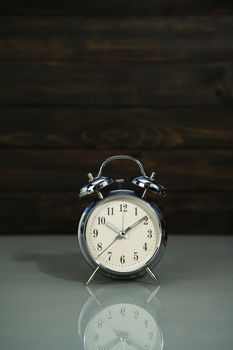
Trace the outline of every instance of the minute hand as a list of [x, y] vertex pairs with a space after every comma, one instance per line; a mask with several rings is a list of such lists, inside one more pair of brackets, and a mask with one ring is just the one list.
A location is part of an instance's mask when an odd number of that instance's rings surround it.
[[126, 228], [125, 233], [126, 233], [130, 230], [132, 229], [143, 221], [148, 217], [146, 216], [143, 217], [130, 226]]

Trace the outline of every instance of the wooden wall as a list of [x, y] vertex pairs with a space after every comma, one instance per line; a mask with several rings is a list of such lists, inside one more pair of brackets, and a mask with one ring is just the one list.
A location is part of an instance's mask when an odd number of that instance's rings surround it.
[[[81, 184], [86, 182], [86, 173], [91, 170], [95, 175], [100, 164], [107, 156], [122, 153], [138, 157], [143, 163], [148, 173], [156, 169], [158, 180], [166, 185], [169, 195], [158, 202], [165, 214], [170, 234], [232, 234], [232, 138], [233, 86], [233, 10], [228, 1], [186, 1], [182, 0], [152, 1], [98, 1], [34, 2], [13, 0], [0, 4], [0, 224], [0, 233], [74, 233], [80, 213], [85, 203], [78, 200], [78, 192]], [[136, 170], [133, 166], [124, 167], [125, 176], [134, 176]], [[115, 163], [113, 170], [119, 169]]]

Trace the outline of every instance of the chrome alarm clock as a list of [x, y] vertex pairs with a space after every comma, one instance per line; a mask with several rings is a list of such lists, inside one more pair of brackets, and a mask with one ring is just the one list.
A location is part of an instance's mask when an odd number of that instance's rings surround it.
[[[90, 172], [88, 175], [90, 181], [82, 187], [79, 194], [81, 198], [88, 195], [96, 194], [96, 198], [88, 205], [81, 216], [78, 228], [78, 240], [81, 252], [89, 265], [95, 270], [88, 280], [87, 284], [92, 280], [98, 271], [105, 276], [116, 279], [128, 279], [135, 278], [147, 273], [154, 279], [158, 280], [151, 269], [156, 265], [163, 255], [166, 246], [167, 238], [164, 219], [162, 213], [156, 205], [147, 195], [148, 192], [161, 195], [165, 195], [166, 191], [164, 186], [155, 182], [154, 177], [154, 171], [151, 176], [147, 176], [143, 167], [139, 160], [133, 157], [125, 155], [118, 155], [106, 159], [102, 164], [95, 179]], [[140, 170], [140, 176], [134, 177], [131, 181], [137, 190], [125, 189], [120, 188], [116, 189], [112, 189], [114, 185], [122, 185], [125, 179], [115, 179], [102, 175], [104, 167], [110, 162], [116, 160], [127, 160], [135, 162]], [[107, 187], [112, 188], [106, 192]]]

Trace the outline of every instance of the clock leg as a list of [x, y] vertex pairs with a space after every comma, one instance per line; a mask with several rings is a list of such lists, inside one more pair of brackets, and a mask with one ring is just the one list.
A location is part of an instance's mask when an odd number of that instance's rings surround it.
[[86, 284], [87, 285], [93, 280], [100, 267], [98, 266], [91, 275], [87, 281]]
[[92, 297], [98, 306], [101, 306], [102, 305], [100, 301], [99, 301], [94, 293], [94, 291], [92, 291], [90, 287], [86, 285], [86, 288], [91, 297]]
[[159, 283], [159, 281], [157, 277], [155, 275], [150, 269], [151, 268], [147, 267], [145, 269], [146, 271], [150, 276], [156, 283]]
[[160, 285], [158, 285], [146, 300], [146, 303], [149, 304], [150, 302], [157, 293], [160, 288]]

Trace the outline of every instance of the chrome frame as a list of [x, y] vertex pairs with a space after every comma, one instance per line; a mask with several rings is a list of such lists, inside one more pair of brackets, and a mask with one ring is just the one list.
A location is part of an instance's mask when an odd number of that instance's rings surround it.
[[145, 170], [144, 170], [143, 166], [139, 160], [131, 156], [125, 155], [118, 155], [107, 158], [103, 163], [102, 163], [99, 169], [99, 171], [97, 177], [101, 176], [103, 171], [103, 169], [106, 165], [109, 162], [113, 160], [129, 160], [135, 162], [138, 166], [140, 170], [142, 175], [145, 176], [146, 176]]
[[165, 229], [165, 223], [162, 214], [157, 206], [149, 199], [145, 200], [139, 197], [134, 191], [121, 189], [109, 192], [105, 199], [118, 196], [124, 196], [135, 197], [147, 203], [151, 208], [154, 212], [158, 219], [160, 223], [161, 228], [160, 237], [160, 241], [158, 246], [154, 254], [148, 262], [142, 267], [135, 271], [131, 272], [120, 272], [111, 270], [107, 268], [100, 263], [95, 260], [89, 250], [86, 243], [86, 226], [90, 215], [92, 211], [101, 201], [101, 203], [105, 200], [97, 199], [89, 204], [84, 211], [81, 217], [78, 228], [78, 242], [82, 253], [84, 257], [87, 262], [94, 270], [98, 267], [101, 274], [111, 278], [118, 279], [129, 279], [138, 277], [143, 275], [147, 273], [146, 268], [153, 268], [159, 261], [163, 255], [166, 247], [167, 241], [167, 235]]

